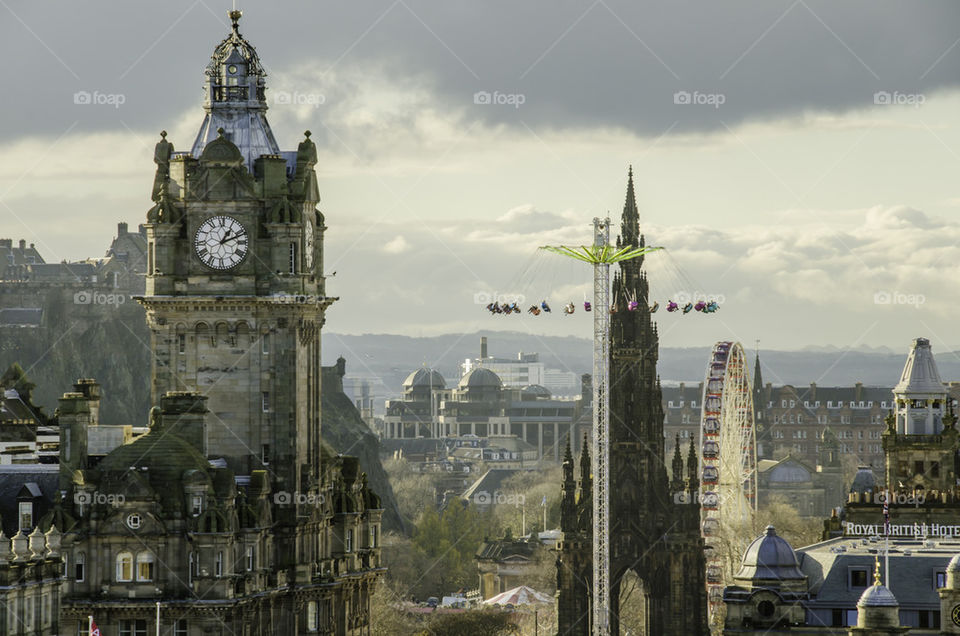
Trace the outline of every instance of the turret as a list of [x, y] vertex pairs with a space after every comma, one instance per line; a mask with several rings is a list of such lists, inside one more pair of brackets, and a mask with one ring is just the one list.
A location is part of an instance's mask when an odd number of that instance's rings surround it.
[[204, 109], [207, 112], [192, 148], [193, 157], [199, 157], [207, 144], [217, 138], [219, 128], [223, 128], [225, 137], [238, 146], [244, 157], [247, 169], [252, 172], [254, 161], [262, 155], [280, 155], [280, 150], [265, 116], [267, 110], [265, 72], [254, 47], [240, 34], [238, 26], [242, 13], [236, 9], [228, 13], [232, 24], [232, 31], [216, 48], [206, 69]]
[[581, 492], [581, 497], [592, 492], [592, 481], [591, 462], [589, 452], [589, 441], [586, 432], [584, 435], [580, 458], [580, 479], [579, 488]]
[[931, 348], [929, 340], [925, 338], [915, 338], [899, 383], [893, 389], [896, 413], [896, 429], [898, 434], [915, 435], [931, 435], [940, 433], [943, 427], [943, 419], [947, 397], [947, 390], [941, 379]]
[[629, 245], [638, 246], [642, 244], [642, 240], [639, 233], [639, 215], [636, 201], [632, 169], [632, 164], [628, 169], [628, 180], [625, 204], [623, 210], [620, 235], [618, 238], [618, 245]]
[[561, 500], [561, 530], [564, 532], [574, 532], [576, 529], [576, 484], [574, 478], [574, 461], [571, 448], [570, 439], [568, 435], [562, 467], [563, 476]]
[[672, 463], [672, 480], [671, 489], [673, 492], [677, 492], [683, 489], [683, 461], [680, 449], [680, 439], [679, 434], [676, 435], [674, 453]]
[[857, 604], [857, 625], [849, 630], [849, 636], [880, 636], [906, 634], [910, 631], [909, 627], [902, 627], [900, 623], [899, 608], [899, 603], [890, 590], [881, 583], [879, 558], [876, 564], [874, 584], [863, 592]]
[[688, 479], [687, 486], [688, 492], [694, 495], [699, 487], [700, 484], [698, 475], [699, 463], [693, 439], [691, 438], [688, 452], [687, 465]]

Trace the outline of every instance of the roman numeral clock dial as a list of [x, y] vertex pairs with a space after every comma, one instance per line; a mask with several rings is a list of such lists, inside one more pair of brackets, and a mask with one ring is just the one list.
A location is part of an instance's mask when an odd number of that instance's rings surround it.
[[228, 270], [240, 264], [244, 259], [248, 250], [248, 233], [242, 224], [234, 218], [220, 215], [212, 217], [204, 221], [197, 230], [194, 241], [195, 250], [198, 257], [206, 266], [219, 270]]

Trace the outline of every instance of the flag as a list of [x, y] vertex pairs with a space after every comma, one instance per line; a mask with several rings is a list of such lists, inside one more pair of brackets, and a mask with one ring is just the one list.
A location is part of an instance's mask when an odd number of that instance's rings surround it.
[[101, 636], [101, 633], [98, 627], [94, 621], [92, 615], [89, 618], [89, 636]]
[[547, 500], [546, 495], [543, 495], [543, 497], [540, 505], [542, 506], [540, 507], [546, 507], [547, 503]]

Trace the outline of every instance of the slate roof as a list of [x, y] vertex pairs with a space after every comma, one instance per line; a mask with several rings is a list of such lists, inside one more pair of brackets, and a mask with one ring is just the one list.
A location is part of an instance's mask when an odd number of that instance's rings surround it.
[[791, 456], [788, 456], [783, 459], [772, 464], [760, 467], [759, 473], [770, 483], [788, 484], [800, 484], [812, 482], [814, 470], [805, 463]]
[[0, 524], [5, 535], [11, 538], [18, 530], [18, 503], [17, 498], [26, 485], [29, 491], [33, 491], [38, 498], [35, 502], [33, 518], [35, 523], [52, 508], [59, 484], [59, 466], [52, 464], [30, 464], [26, 465], [8, 465], [0, 466]]
[[491, 495], [499, 489], [503, 481], [515, 474], [518, 471], [507, 469], [489, 469], [477, 480], [464, 491], [461, 498], [472, 500], [475, 494], [481, 492], [485, 492]]
[[[867, 570], [867, 582], [871, 584], [878, 550], [882, 549], [882, 541], [874, 542], [841, 537], [796, 550], [801, 569], [809, 578], [810, 591], [816, 596], [807, 604], [812, 608], [854, 608], [866, 588], [849, 586], [849, 573], [851, 566]], [[939, 610], [940, 602], [935, 585], [937, 572], [946, 572], [948, 563], [960, 550], [960, 541], [937, 541], [933, 547], [925, 547], [923, 542], [892, 539], [890, 555], [890, 589], [903, 609], [918, 609]], [[910, 557], [904, 553], [905, 548], [910, 550]]]
[[519, 539], [511, 539], [505, 538], [503, 539], [484, 541], [477, 550], [475, 556], [477, 560], [503, 561], [509, 559], [516, 560], [517, 558], [530, 561], [534, 560], [538, 549], [542, 547], [538, 542]]
[[402, 450], [404, 454], [429, 454], [436, 455], [440, 453], [443, 448], [443, 440], [435, 438], [410, 438], [406, 439], [386, 439], [380, 440], [381, 452], [388, 453], [398, 450]]
[[5, 309], [0, 309], [0, 325], [21, 326], [38, 326], [41, 324], [42, 308], [7, 308]]

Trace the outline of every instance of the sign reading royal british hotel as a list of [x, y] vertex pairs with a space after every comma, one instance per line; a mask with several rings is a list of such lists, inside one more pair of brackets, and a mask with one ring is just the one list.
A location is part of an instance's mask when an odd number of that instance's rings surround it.
[[884, 523], [874, 524], [868, 524], [849, 522], [843, 522], [843, 536], [876, 536], [881, 537], [888, 536], [896, 538], [913, 538], [917, 539], [932, 538], [953, 538], [960, 537], [960, 525], [946, 525], [933, 523], [893, 524], [889, 525], [889, 533], [885, 532]]

